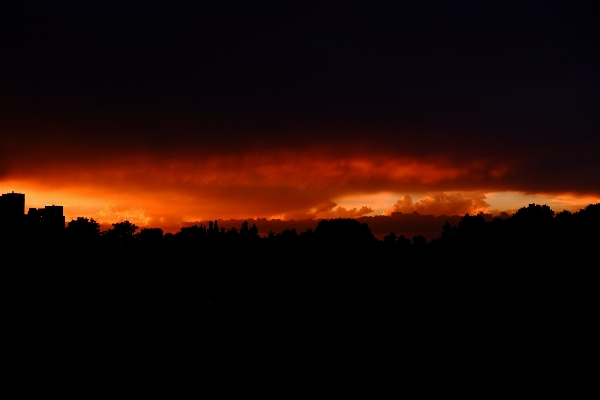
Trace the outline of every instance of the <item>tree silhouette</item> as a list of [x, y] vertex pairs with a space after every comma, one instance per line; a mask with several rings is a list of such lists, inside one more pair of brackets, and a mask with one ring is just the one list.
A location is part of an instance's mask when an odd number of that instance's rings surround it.
[[113, 228], [104, 233], [104, 237], [110, 241], [122, 244], [128, 244], [134, 242], [134, 237], [135, 231], [139, 228], [134, 224], [127, 220], [117, 223], [112, 224]]
[[462, 243], [478, 244], [484, 240], [486, 224], [485, 220], [481, 214], [479, 215], [472, 216], [467, 213], [460, 221], [454, 235]]
[[519, 209], [512, 219], [519, 222], [528, 224], [541, 226], [550, 224], [554, 216], [554, 211], [550, 209], [550, 207], [546, 205], [537, 205], [534, 203], [527, 206]]
[[248, 235], [250, 238], [257, 239], [259, 238], [258, 232], [258, 228], [257, 228], [256, 224], [253, 224], [251, 228], [249, 230]]
[[70, 221], [65, 229], [65, 232], [68, 238], [80, 241], [89, 241], [97, 239], [100, 235], [100, 224], [96, 222], [93, 218], [91, 219], [86, 218], [82, 217], [78, 217], [77, 219]]
[[329, 242], [333, 244], [348, 244], [363, 245], [376, 243], [377, 240], [366, 223], [361, 223], [354, 219], [347, 219], [337, 218], [339, 219], [321, 220], [314, 231], [314, 235], [317, 240], [321, 242]]
[[528, 207], [520, 208], [510, 220], [513, 227], [514, 234], [520, 243], [527, 243], [531, 244], [543, 241], [553, 221], [554, 213], [548, 205], [537, 205], [534, 203], [528, 205]]
[[443, 227], [441, 238], [444, 240], [450, 240], [454, 238], [456, 236], [457, 228], [456, 226], [452, 227], [448, 221], [447, 219], [446, 222]]
[[427, 243], [427, 241], [425, 237], [421, 235], [415, 235], [414, 237], [413, 235], [412, 242], [414, 247], [419, 249], [424, 248]]
[[275, 236], [276, 240], [281, 243], [294, 243], [299, 237], [299, 236], [295, 228], [290, 229], [286, 228], [280, 233], [276, 235]]
[[144, 228], [135, 236], [141, 243], [151, 245], [160, 243], [163, 237], [163, 230], [159, 228]]
[[243, 221], [243, 222], [240, 229], [240, 234], [246, 236], [244, 235], [248, 235], [249, 231], [248, 223], [247, 221]]
[[400, 250], [404, 251], [410, 249], [411, 245], [411, 242], [409, 238], [406, 238], [402, 233], [399, 238], [398, 236], [397, 242], [397, 246]]
[[391, 244], [395, 244], [396, 242], [397, 237], [395, 233], [394, 232], [390, 232], [390, 234], [385, 236], [383, 240], [385, 244], [386, 243]]

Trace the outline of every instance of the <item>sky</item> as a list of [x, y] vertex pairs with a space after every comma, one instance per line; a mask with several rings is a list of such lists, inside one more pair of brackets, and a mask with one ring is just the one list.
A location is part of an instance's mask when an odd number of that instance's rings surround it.
[[83, 216], [108, 224], [124, 220], [173, 231], [194, 221], [242, 219], [305, 220], [342, 217], [360, 218], [416, 213], [433, 216], [512, 212], [530, 203], [548, 204], [556, 211], [573, 211], [600, 200], [600, 4], [591, 2], [459, 2], [279, 2], [1, 1], [0, 6], [0, 192], [25, 192], [27, 207], [62, 204], [68, 219]]

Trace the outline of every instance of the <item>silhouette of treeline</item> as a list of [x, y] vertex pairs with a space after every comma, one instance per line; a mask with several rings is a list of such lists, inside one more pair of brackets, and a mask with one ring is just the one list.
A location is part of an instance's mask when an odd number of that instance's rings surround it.
[[204, 224], [183, 227], [175, 234], [164, 234], [161, 228], [141, 228], [126, 220], [112, 225], [111, 229], [100, 231], [100, 224], [93, 219], [79, 217], [69, 222], [64, 230], [35, 231], [35, 236], [3, 230], [2, 247], [6, 249], [29, 248], [45, 249], [45, 255], [58, 250], [107, 252], [136, 251], [143, 257], [143, 251], [161, 252], [175, 256], [193, 251], [207, 251], [223, 249], [240, 249], [258, 251], [286, 251], [293, 247], [298, 251], [335, 251], [336, 256], [343, 257], [358, 253], [367, 253], [376, 258], [380, 256], [392, 260], [395, 255], [410, 256], [414, 254], [420, 257], [446, 255], [467, 250], [483, 254], [488, 253], [500, 256], [516, 252], [529, 253], [545, 248], [554, 252], [589, 249], [598, 245], [600, 238], [600, 203], [589, 205], [577, 212], [564, 211], [556, 213], [547, 205], [530, 204], [510, 216], [492, 218], [482, 213], [452, 219], [459, 222], [452, 225], [447, 218], [437, 238], [428, 241], [425, 236], [418, 234], [408, 237], [391, 232], [379, 241], [373, 234], [367, 223], [354, 219], [332, 219], [319, 221], [314, 230], [310, 228], [300, 232], [292, 227], [279, 232], [270, 231], [265, 235], [260, 236], [258, 227], [243, 220], [239, 228], [231, 227], [227, 229], [220, 227], [217, 220]]
[[248, 221], [243, 221], [239, 229], [232, 227], [228, 229], [220, 228], [217, 220], [211, 221], [206, 225], [201, 224], [182, 228], [175, 234], [168, 233], [163, 235], [162, 228], [142, 228], [138, 233], [138, 226], [128, 221], [111, 224], [114, 228], [100, 232], [100, 225], [92, 219], [81, 217], [69, 222], [65, 230], [65, 242], [82, 244], [89, 243], [95, 243], [112, 246], [158, 245], [162, 244], [169, 245], [236, 244], [258, 244], [262, 242], [281, 244], [287, 244], [300, 243], [304, 244], [330, 242], [340, 243], [371, 244], [377, 242], [367, 224], [352, 219], [321, 220], [314, 231], [310, 228], [303, 232], [299, 232], [294, 228], [287, 228], [277, 233], [270, 231], [262, 237], [258, 235], [258, 229], [256, 225], [249, 226]]
[[[551, 347], [568, 336], [585, 337], [594, 309], [596, 288], [597, 250], [600, 238], [600, 204], [590, 205], [576, 213], [564, 211], [556, 214], [548, 206], [531, 204], [508, 218], [485, 219], [483, 215], [464, 215], [457, 224], [440, 225], [440, 238], [428, 241], [419, 234], [409, 238], [392, 233], [377, 241], [367, 224], [353, 219], [321, 220], [315, 228], [299, 232], [292, 228], [259, 236], [257, 227], [243, 222], [239, 228], [224, 229], [215, 222], [183, 228], [175, 234], [165, 234], [159, 229], [140, 228], [125, 220], [102, 232], [95, 220], [82, 217], [69, 222], [62, 235], [19, 241], [2, 241], [2, 270], [11, 316], [7, 320], [29, 344], [27, 350], [51, 359], [88, 350], [95, 357], [119, 357], [123, 351], [144, 358], [150, 348], [153, 359], [165, 354], [199, 355], [211, 345], [199, 339], [209, 331], [233, 336], [232, 344], [248, 338], [257, 327], [274, 327], [277, 333], [251, 339], [248, 345], [259, 349], [261, 341], [285, 340], [287, 331], [303, 338], [293, 343], [298, 350], [317, 348], [325, 341], [339, 344], [341, 350], [368, 345], [369, 353], [393, 353], [400, 346], [405, 358], [416, 348], [418, 361], [442, 355], [450, 360], [474, 350], [485, 349], [487, 358], [514, 359], [526, 344], [529, 356], [545, 360]], [[234, 322], [238, 328], [226, 330]]]
[[492, 218], [488, 215], [464, 215], [454, 226], [447, 221], [440, 229], [439, 237], [429, 241], [422, 235], [417, 234], [409, 237], [391, 232], [380, 241], [376, 239], [368, 225], [354, 219], [341, 219], [321, 220], [315, 228], [299, 232], [294, 228], [287, 228], [280, 232], [269, 231], [266, 235], [259, 236], [256, 224], [250, 225], [244, 220], [239, 229], [232, 227], [228, 229], [219, 226], [217, 221], [182, 228], [175, 234], [164, 234], [161, 228], [141, 228], [128, 221], [112, 224], [113, 228], [100, 232], [100, 225], [93, 219], [81, 217], [69, 222], [64, 231], [64, 237], [54, 234], [52, 238], [42, 238], [69, 245], [95, 245], [107, 247], [182, 246], [198, 247], [216, 245], [288, 246], [292, 245], [305, 246], [330, 244], [355, 246], [348, 251], [356, 251], [363, 247], [371, 249], [386, 249], [430, 251], [449, 250], [453, 248], [504, 249], [516, 248], [522, 250], [528, 247], [551, 246], [556, 249], [582, 247], [598, 244], [600, 229], [600, 203], [589, 205], [578, 212], [563, 211], [557, 214], [546, 205], [531, 204], [520, 209], [508, 218]]

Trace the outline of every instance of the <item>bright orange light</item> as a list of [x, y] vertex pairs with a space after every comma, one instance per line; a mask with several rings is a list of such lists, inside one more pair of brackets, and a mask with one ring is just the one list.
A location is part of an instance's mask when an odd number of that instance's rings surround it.
[[[27, 207], [41, 207], [52, 204], [63, 205], [67, 221], [81, 215], [108, 224], [127, 219], [139, 226], [161, 227], [176, 232], [184, 222], [203, 220], [276, 217], [282, 219], [356, 217], [395, 212], [416, 212], [434, 215], [510, 211], [534, 202], [548, 204], [557, 212], [565, 208], [573, 211], [588, 204], [598, 201], [598, 197], [565, 193], [530, 196], [514, 192], [491, 190], [508, 173], [509, 168], [502, 164], [484, 160], [454, 164], [444, 160], [393, 157], [383, 154], [368, 157], [362, 154], [335, 156], [323, 150], [315, 149], [295, 152], [285, 151], [266, 154], [251, 152], [237, 156], [232, 155], [208, 157], [184, 154], [177, 158], [161, 158], [138, 155], [112, 155], [107, 162], [69, 163], [37, 166], [33, 163], [16, 165], [0, 183], [0, 192], [18, 191], [26, 194]], [[408, 193], [411, 200], [403, 198]]]

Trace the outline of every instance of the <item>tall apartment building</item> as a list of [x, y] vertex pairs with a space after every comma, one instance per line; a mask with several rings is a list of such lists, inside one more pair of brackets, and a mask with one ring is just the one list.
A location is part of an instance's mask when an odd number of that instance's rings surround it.
[[0, 232], [4, 234], [9, 234], [13, 233], [18, 234], [22, 232], [24, 220], [25, 202], [25, 194], [17, 193], [12, 192], [0, 195]]

